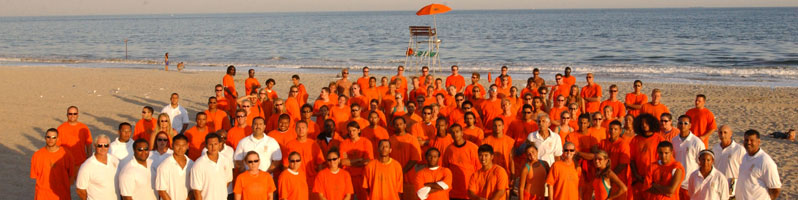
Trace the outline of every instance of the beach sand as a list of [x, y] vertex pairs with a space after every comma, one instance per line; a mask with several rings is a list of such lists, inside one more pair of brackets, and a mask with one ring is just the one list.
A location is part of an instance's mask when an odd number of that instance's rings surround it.
[[[0, 166], [0, 175], [5, 181], [0, 186], [0, 192], [7, 199], [33, 199], [35, 180], [29, 179], [30, 159], [33, 153], [44, 146], [43, 130], [56, 127], [65, 121], [66, 108], [71, 105], [79, 106], [80, 110], [79, 120], [89, 126], [93, 135], [106, 134], [115, 139], [118, 123], [129, 122], [133, 124], [140, 119], [140, 111], [143, 106], [152, 106], [157, 112], [167, 104], [171, 93], [176, 92], [180, 94], [180, 102], [189, 112], [190, 119], [194, 121], [194, 114], [207, 108], [207, 98], [214, 94], [213, 86], [221, 82], [223, 72], [199, 71], [169, 72], [153, 69], [83, 68], [49, 67], [0, 67], [0, 79], [3, 83], [0, 87], [7, 95], [0, 99], [0, 112], [4, 116], [0, 122], [0, 127], [3, 131], [0, 137], [0, 159], [5, 160]], [[715, 115], [719, 124], [730, 124], [733, 128], [735, 141], [742, 143], [742, 133], [748, 129], [755, 129], [766, 135], [775, 131], [785, 131], [790, 128], [798, 128], [798, 88], [736, 87], [713, 85], [660, 84], [646, 83], [643, 91], [648, 94], [654, 87], [664, 90], [663, 102], [677, 116], [692, 108], [695, 95], [700, 93], [708, 95], [707, 106]], [[778, 163], [782, 184], [781, 199], [798, 198], [798, 185], [793, 185], [798, 179], [798, 160], [790, 160], [797, 143], [763, 136], [761, 147]], [[320, 88], [335, 80], [336, 74], [300, 74], [310, 96], [310, 103], [318, 95]], [[261, 83], [270, 77], [276, 80], [276, 89], [281, 97], [285, 97], [290, 85], [290, 73], [268, 73], [259, 70], [256, 77]], [[235, 78], [239, 93], [243, 93], [243, 80], [247, 78], [246, 71], [240, 68]], [[619, 83], [621, 95], [631, 92], [632, 81]], [[604, 91], [604, 98], [608, 97], [607, 90], [612, 83], [601, 83], [601, 76], [596, 76]], [[579, 86], [583, 85], [584, 73], [575, 70]], [[516, 77], [515, 85], [522, 89], [525, 78]], [[350, 80], [354, 81], [361, 74], [355, 69]], [[710, 144], [717, 144], [717, 137], [713, 134]], [[545, 77], [550, 84], [553, 80], [549, 77]]]

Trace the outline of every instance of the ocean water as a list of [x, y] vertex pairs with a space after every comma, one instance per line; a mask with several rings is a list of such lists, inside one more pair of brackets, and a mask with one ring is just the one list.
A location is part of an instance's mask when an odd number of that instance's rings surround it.
[[[450, 65], [459, 65], [462, 71], [498, 72], [501, 65], [508, 65], [514, 74], [529, 74], [533, 68], [540, 68], [547, 79], [561, 71], [564, 66], [572, 66], [577, 74], [588, 72], [598, 73], [600, 80], [619, 80], [642, 79], [664, 82], [673, 82], [773, 86], [798, 86], [798, 8], [677, 8], [671, 9], [610, 9], [454, 11], [436, 16], [438, 35], [441, 41], [440, 58], [444, 74]], [[262, 13], [237, 14], [149, 15], [39, 17], [0, 17], [0, 65], [48, 65], [90, 67], [126, 67], [153, 68], [162, 66], [164, 52], [169, 52], [172, 66], [183, 61], [191, 70], [221, 70], [227, 65], [278, 71], [330, 72], [343, 67], [358, 69], [365, 65], [386, 72], [404, 64], [409, 38], [408, 25], [432, 25], [432, 16], [416, 16], [414, 11], [386, 11], [380, 12]], [[125, 39], [127, 39], [127, 59], [125, 59]]]

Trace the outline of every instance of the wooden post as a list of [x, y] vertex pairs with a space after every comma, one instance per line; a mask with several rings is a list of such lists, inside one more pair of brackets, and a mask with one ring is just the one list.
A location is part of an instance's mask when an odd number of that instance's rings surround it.
[[125, 60], [129, 59], [128, 58], [128, 51], [127, 44], [128, 40], [127, 37], [124, 41], [125, 45]]

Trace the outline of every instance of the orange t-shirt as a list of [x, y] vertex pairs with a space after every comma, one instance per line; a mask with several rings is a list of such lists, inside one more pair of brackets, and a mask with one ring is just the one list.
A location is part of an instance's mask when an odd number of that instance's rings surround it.
[[[424, 184], [436, 182], [440, 182], [441, 181], [447, 185], [452, 186], [453, 177], [452, 173], [448, 168], [440, 167], [436, 168], [438, 169], [433, 170], [429, 168], [424, 168], [417, 172], [413, 181], [415, 187], [415, 191], [424, 187]], [[445, 190], [429, 193], [427, 200], [449, 200], [449, 192], [452, 188], [450, 187]]]
[[[367, 138], [367, 139], [371, 141], [372, 144], [377, 144], [381, 140], [385, 139], [389, 139], [390, 137], [386, 129], [381, 126], [378, 125], [373, 128], [369, 126], [366, 127], [362, 129], [361, 133], [361, 137]], [[374, 151], [372, 152], [378, 152], [378, 146], [374, 145]]]
[[507, 135], [513, 138], [515, 142], [514, 146], [520, 145], [522, 143], [527, 140], [528, 135], [533, 132], [539, 130], [537, 123], [533, 120], [526, 122], [522, 120], [515, 120], [509, 124]]
[[73, 159], [75, 165], [79, 167], [87, 158], [86, 146], [91, 145], [93, 141], [91, 133], [88, 127], [84, 124], [79, 122], [75, 125], [70, 125], [69, 122], [65, 122], [57, 128], [59, 137], [57, 144], [65, 148], [67, 152]]
[[151, 118], [150, 120], [146, 120], [142, 119], [137, 122], [135, 126], [133, 136], [133, 140], [142, 139], [148, 140], [148, 143], [150, 138], [150, 134], [154, 129], [154, 127], [157, 123], [156, 118]]
[[[564, 84], [557, 85], [553, 85], [551, 88], [551, 94], [550, 98], [556, 100], [557, 97], [561, 95], [567, 98], [570, 93], [570, 85], [563, 83]], [[554, 106], [559, 106], [559, 103], [556, 101], [554, 101]]]
[[44, 147], [35, 152], [31, 160], [30, 177], [36, 180], [35, 191], [35, 199], [70, 199], [70, 185], [72, 184], [70, 181], [70, 177], [76, 177], [76, 166], [81, 165], [77, 162], [76, 164], [65, 148], [60, 148], [55, 152], [50, 152]]
[[[646, 95], [642, 93], [638, 95], [637, 95], [633, 93], [628, 93], [625, 98], [625, 103], [630, 104], [641, 105], [641, 106], [646, 103], [648, 99]], [[636, 110], [630, 109], [626, 111], [629, 113], [627, 114], [631, 114], [636, 117], [637, 116], [642, 113], [640, 109]]]
[[201, 156], [202, 152], [203, 144], [205, 140], [205, 136], [209, 133], [209, 127], [206, 127], [204, 131], [199, 131], [197, 127], [195, 126], [185, 132], [184, 134], [188, 139], [189, 146], [188, 151], [188, 157], [193, 160], [195, 160]]
[[[524, 97], [527, 94], [531, 94], [533, 97], [540, 96], [540, 95], [537, 88], [533, 89], [528, 89], [530, 88], [527, 87], [523, 88], [520, 94], [520, 97]], [[547, 97], [543, 97], [544, 101], [546, 98]]]
[[569, 76], [565, 76], [561, 77], [563, 78], [563, 83], [565, 83], [569, 88], [573, 85], [575, 84], [576, 80], [575, 76], [571, 76], [573, 75]]
[[561, 118], [562, 112], [568, 111], [568, 108], [566, 107], [555, 107], [550, 109], [549, 114], [548, 112], [551, 121], [561, 121]]
[[409, 134], [404, 134], [402, 135], [394, 135], [389, 138], [391, 145], [392, 150], [389, 156], [399, 163], [404, 168], [410, 160], [417, 162], [421, 160], [421, 149], [417, 137]]
[[[636, 165], [638, 174], [645, 176], [651, 169], [650, 165], [654, 163], [658, 160], [658, 156], [656, 152], [657, 146], [659, 142], [666, 141], [660, 134], [654, 134], [646, 138], [640, 135], [634, 136], [629, 144], [630, 148], [630, 154], [632, 162]], [[644, 187], [643, 189], [648, 187]]]
[[337, 103], [335, 102], [331, 99], [327, 102], [323, 102], [323, 100], [319, 98], [318, 99], [314, 101], [313, 107], [313, 111], [317, 112], [321, 107], [325, 105], [329, 108], [335, 107]]
[[[238, 94], [235, 88], [234, 78], [231, 75], [227, 74], [223, 76], [223, 86], [230, 90], [234, 96], [238, 97]], [[236, 99], [229, 95], [227, 91], [225, 91], [224, 94], [226, 98], [231, 99]], [[231, 103], [234, 105], [235, 103], [236, 102]]]
[[[453, 139], [450, 135], [446, 135], [441, 137], [436, 136], [431, 138], [429, 142], [429, 147], [438, 149], [438, 150], [441, 154], [446, 151], [447, 148], [453, 143]], [[442, 166], [442, 160], [444, 159], [439, 159], [437, 164]], [[423, 149], [422, 154], [428, 149], [429, 149], [428, 147], [427, 149]]]
[[472, 127], [474, 128], [463, 128], [463, 130], [464, 138], [469, 141], [475, 144], [481, 144], [485, 136], [484, 132], [481, 128], [477, 127]]
[[588, 128], [587, 132], [587, 136], [588, 135], [594, 138], [596, 142], [594, 143], [597, 144], [604, 139], [608, 138], [607, 130], [605, 128], [598, 126], [600, 127], [592, 127]]
[[317, 142], [315, 140], [308, 138], [305, 142], [301, 142], [295, 139], [290, 141], [284, 146], [281, 147], [282, 151], [284, 152], [282, 162], [284, 167], [289, 165], [289, 157], [288, 155], [292, 152], [296, 152], [300, 154], [301, 161], [300, 170], [306, 174], [308, 183], [312, 183], [317, 173], [316, 170], [317, 166], [323, 164], [325, 160], [323, 153]]
[[297, 138], [296, 133], [293, 129], [290, 128], [284, 132], [282, 132], [276, 129], [268, 132], [267, 135], [275, 139], [281, 147], [286, 147], [286, 145], [289, 141], [294, 140]]
[[609, 99], [602, 102], [601, 102], [599, 111], [603, 113], [603, 109], [608, 106], [612, 108], [613, 112], [613, 116], [612, 117], [616, 119], [620, 119], [625, 116], [626, 112], [625, 105], [620, 101], [610, 101]]
[[[475, 194], [479, 197], [484, 198], [488, 198], [492, 197], [495, 192], [505, 192], [508, 188], [509, 184], [508, 179], [508, 175], [505, 169], [498, 165], [494, 165], [489, 169], [480, 169], [474, 173], [469, 181], [469, 190]], [[499, 199], [508, 199], [508, 194], [505, 193], [504, 197]]]
[[[623, 164], [628, 165], [620, 173], [616, 172], [616, 174], [619, 178], [630, 190], [619, 199], [627, 199], [627, 194], [631, 193], [631, 186], [632, 180], [629, 165], [631, 161], [631, 156], [629, 145], [629, 141], [623, 138], [619, 138], [615, 141], [611, 141], [607, 138], [600, 143], [599, 148], [607, 152], [609, 156], [610, 160], [610, 169], [616, 169], [618, 165]], [[594, 186], [594, 188], [600, 188], [604, 187], [598, 187]], [[598, 191], [602, 189], [597, 189], [594, 191]]]
[[580, 180], [580, 173], [576, 169], [574, 164], [568, 164], [563, 161], [556, 161], [551, 167], [549, 172], [547, 176], [546, 183], [552, 186], [553, 191], [549, 191], [549, 195], [553, 195], [554, 199], [563, 200], [575, 200], [579, 199], [579, 191], [578, 184]]
[[[697, 136], [701, 137], [707, 134], [712, 134], [707, 132], [711, 129], [716, 129], [717, 127], [714, 114], [710, 110], [706, 108], [701, 109], [693, 108], [686, 112], [686, 115], [690, 116], [691, 120], [691, 132]], [[703, 140], [706, 147], [707, 145], [707, 140]]]
[[356, 103], [358, 105], [362, 107], [360, 108], [367, 107], [365, 106], [370, 104], [369, 103], [370, 99], [367, 97], [363, 95], [359, 95], [361, 96], [352, 97], [348, 100], [347, 104], [351, 106], [352, 105]]
[[255, 175], [248, 172], [241, 173], [236, 177], [233, 192], [236, 194], [241, 194], [242, 200], [257, 199], [261, 199], [271, 193], [275, 192], [276, 188], [272, 176], [268, 172], [260, 171]]
[[294, 121], [298, 121], [300, 118], [300, 106], [296, 97], [288, 97], [284, 102], [287, 113], [291, 118]]
[[369, 191], [369, 199], [376, 200], [399, 200], [398, 194], [403, 192], [403, 171], [401, 166], [398, 161], [392, 159], [386, 164], [376, 160], [375, 160], [368, 163], [363, 173], [363, 183], [361, 187]]
[[359, 85], [361, 89], [369, 88], [369, 81], [370, 77], [364, 77], [362, 76], [356, 80], [356, 84], [358, 84]]
[[[501, 75], [499, 75], [493, 80], [495, 80], [494, 83], [495, 84], [500, 87], [503, 86], [502, 83], [501, 79]], [[512, 77], [508, 75], [505, 76], [507, 76], [509, 85], [512, 85]]]
[[[653, 183], [661, 185], [669, 185], [673, 179], [684, 180], [685, 174], [685, 170], [683, 166], [678, 162], [673, 159], [668, 163], [663, 165], [659, 163], [659, 161], [650, 164], [651, 168], [646, 179], [647, 186]], [[646, 192], [646, 195], [649, 195], [647, 199], [656, 200], [679, 200], [679, 195], [674, 194], [670, 196], [659, 194], [655, 194]], [[682, 171], [681, 177], [673, 177], [676, 170]], [[679, 181], [680, 183], [683, 181]]]
[[300, 83], [297, 87], [299, 91], [298, 90], [297, 98], [298, 104], [301, 106], [307, 103], [307, 102], [309, 95], [304, 85]]
[[327, 153], [330, 149], [332, 147], [340, 147], [340, 145], [344, 139], [342, 137], [341, 138], [339, 134], [335, 133], [335, 135], [332, 140], [327, 141], [326, 138], [324, 139], [315, 140], [323, 152]]
[[465, 86], [465, 82], [464, 77], [458, 74], [459, 75], [451, 75], [446, 78], [445, 86], [448, 88], [450, 86], [455, 86], [457, 91], [461, 91], [461, 89]]
[[[362, 118], [354, 119], [350, 119], [340, 124], [337, 128], [338, 132], [348, 136], [349, 130], [348, 132], [348, 127], [347, 127], [349, 123], [354, 121], [355, 122], [360, 126], [361, 130], [365, 128], [371, 124], [365, 119], [361, 117]], [[362, 136], [362, 131], [361, 134]]]
[[463, 91], [464, 96], [467, 97], [473, 96], [473, 87], [478, 87], [481, 94], [485, 94], [486, 92], [485, 88], [480, 84], [477, 83], [476, 86], [471, 84], [467, 85], [465, 91]]
[[261, 88], [261, 85], [256, 78], [247, 78], [245, 81], [245, 94], [247, 95], [251, 94], [253, 88]]
[[511, 174], [510, 169], [510, 163], [513, 155], [513, 146], [515, 142], [511, 137], [505, 136], [498, 138], [491, 135], [484, 139], [482, 144], [487, 144], [493, 147], [494, 153], [494, 157], [493, 162], [497, 165], [501, 167], [506, 170], [506, 174]]
[[[346, 139], [341, 142], [340, 147], [341, 159], [366, 159], [373, 160], [374, 158], [373, 147], [371, 142], [367, 139], [362, 137], [355, 141], [353, 143], [352, 139]], [[345, 166], [344, 168], [353, 176], [361, 176], [363, 173], [364, 167], [351, 167]], [[375, 162], [371, 161], [369, 162]]]
[[670, 113], [668, 107], [661, 103], [657, 105], [653, 105], [652, 103], [646, 103], [644, 104], [643, 104], [640, 110], [642, 114], [643, 113], [651, 114], [652, 115], [659, 120], [661, 115], [664, 113]]
[[332, 106], [334, 107], [330, 107], [330, 109], [331, 119], [336, 122], [337, 127], [346, 126], [346, 122], [351, 118], [351, 111], [349, 106], [340, 107], [336, 106]]
[[586, 107], [586, 111], [591, 113], [596, 112], [598, 112], [600, 108], [600, 99], [602, 95], [601, 90], [601, 86], [598, 84], [594, 83], [591, 87], [591, 85], [587, 85], [582, 88], [580, 95], [583, 98], [591, 98], [595, 97], [599, 99], [599, 100], [594, 102], [584, 101], [586, 102], [585, 107]]
[[281, 172], [278, 181], [279, 199], [296, 200], [309, 200], [309, 191], [307, 178], [305, 173], [300, 170], [295, 175], [286, 169], [285, 171]]
[[248, 126], [244, 128], [238, 127], [234, 127], [229, 130], [227, 135], [227, 139], [226, 143], [235, 149], [236, 148], [239, 141], [247, 136], [251, 135], [252, 131], [251, 127]]
[[442, 166], [451, 170], [453, 175], [453, 181], [451, 186], [450, 197], [455, 198], [468, 199], [468, 182], [469, 184], [473, 173], [481, 167], [481, 165], [478, 159], [478, 152], [477, 154], [478, 147], [473, 143], [467, 141], [461, 146], [459, 146], [454, 143], [448, 147], [441, 157], [443, 164]]
[[207, 119], [208, 127], [210, 131], [215, 132], [219, 130], [228, 130], [232, 127], [231, 126], [228, 116], [223, 110], [217, 109], [217, 111], [215, 112], [211, 112], [208, 110], [203, 111], [207, 115]]
[[353, 183], [350, 175], [347, 171], [343, 169], [339, 169], [338, 173], [332, 173], [330, 169], [326, 168], [318, 173], [315, 179], [314, 184], [312, 191], [314, 193], [322, 194], [326, 199], [331, 200], [341, 200], [348, 194], [354, 194]]
[[664, 128], [662, 128], [659, 134], [661, 134], [665, 140], [669, 141], [681, 133], [680, 130], [674, 127], [675, 128], [672, 128], [670, 132], [666, 132]]

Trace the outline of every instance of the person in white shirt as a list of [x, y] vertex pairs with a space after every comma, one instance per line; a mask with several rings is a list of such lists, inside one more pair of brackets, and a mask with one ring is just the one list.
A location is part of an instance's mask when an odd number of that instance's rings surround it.
[[118, 132], [119, 136], [117, 139], [110, 143], [110, 146], [108, 150], [108, 153], [114, 156], [118, 159], [124, 163], [132, 158], [133, 146], [133, 142], [129, 142], [132, 134], [132, 125], [126, 122], [122, 122], [118, 127]]
[[148, 159], [152, 161], [151, 176], [152, 181], [154, 186], [156, 181], [157, 170], [161, 163], [167, 158], [172, 156], [173, 150], [169, 148], [169, 139], [168, 135], [164, 132], [159, 132], [156, 136], [155, 143], [155, 147], [151, 151]]
[[205, 138], [207, 153], [198, 158], [194, 163], [190, 172], [190, 185], [193, 194], [196, 200], [209, 199], [209, 200], [226, 199], [228, 196], [227, 185], [232, 182], [232, 170], [233, 166], [228, 163], [223, 155], [219, 154], [219, 149], [222, 144], [220, 136], [215, 133], [210, 133]]
[[123, 200], [155, 200], [156, 198], [153, 188], [151, 176], [152, 176], [152, 160], [148, 159], [150, 151], [149, 152], [148, 142], [144, 139], [139, 139], [134, 142], [134, 159], [127, 163], [119, 173], [119, 189]]
[[[705, 149], [704, 145], [702, 140], [690, 132], [691, 124], [690, 125], [691, 120], [689, 116], [685, 115], [681, 115], [678, 119], [677, 126], [680, 130], [680, 134], [670, 139], [670, 140], [674, 147], [674, 156], [677, 161], [681, 163], [684, 168], [686, 176], [688, 176], [698, 169], [698, 160], [699, 152]], [[686, 178], [682, 181], [679, 192], [682, 196], [686, 196], [689, 182], [688, 178]]]
[[194, 162], [185, 155], [188, 148], [188, 138], [184, 135], [177, 135], [172, 140], [174, 152], [171, 156], [167, 157], [157, 168], [156, 175], [155, 188], [160, 198], [165, 200], [172, 199], [179, 200], [188, 199], [189, 195], [189, 182], [190, 172]]
[[714, 164], [715, 168], [727, 178], [729, 183], [730, 196], [734, 198], [735, 194], [734, 190], [739, 171], [738, 170], [743, 157], [746, 153], [743, 146], [735, 142], [732, 138], [733, 133], [731, 129], [728, 125], [722, 125], [718, 130], [718, 138], [720, 142], [713, 146], [712, 150], [715, 154], [716, 163], [715, 161]]
[[764, 150], [760, 149], [760, 133], [755, 130], [749, 130], [744, 133], [744, 146], [747, 152], [741, 162], [739, 170], [739, 176], [736, 183], [735, 192], [735, 198], [742, 200], [755, 199], [759, 200], [764, 199], [777, 199], [781, 190], [782, 183], [781, 183], [776, 163]]
[[546, 114], [539, 114], [537, 122], [541, 128], [537, 131], [533, 132], [528, 135], [527, 140], [534, 143], [540, 150], [538, 156], [540, 160], [545, 161], [550, 165], [554, 163], [554, 161], [559, 160], [559, 158], [562, 154], [562, 144], [560, 136], [556, 133], [552, 131], [548, 128], [550, 125], [550, 117]]
[[698, 158], [699, 168], [688, 176], [688, 193], [691, 199], [723, 200], [729, 199], [729, 192], [727, 179], [723, 174], [713, 167], [714, 159], [714, 153], [710, 150], [701, 150]]
[[253, 118], [252, 128], [253, 130], [251, 135], [240, 140], [237, 146], [234, 156], [236, 169], [242, 170], [241, 172], [246, 171], [243, 162], [244, 157], [248, 151], [254, 151], [261, 155], [263, 160], [259, 166], [260, 170], [271, 173], [281, 165], [282, 155], [280, 146], [275, 139], [265, 134], [265, 129], [266, 125], [264, 119], [260, 117]]
[[94, 155], [87, 159], [80, 167], [76, 182], [76, 193], [82, 200], [91, 199], [117, 199], [118, 197], [116, 190], [116, 174], [119, 161], [115, 156], [108, 156], [108, 148], [110, 144], [110, 139], [107, 135], [101, 134], [94, 139], [95, 145]]
[[176, 93], [171, 93], [170, 104], [165, 106], [161, 111], [161, 113], [166, 113], [170, 118], [172, 128], [176, 130], [179, 134], [183, 134], [187, 129], [189, 121], [188, 113], [186, 109], [182, 106], [178, 104], [179, 100], [179, 95]]
[[[233, 158], [234, 158], [234, 155], [235, 149], [230, 146], [226, 144], [227, 138], [227, 131], [221, 129], [216, 132], [216, 134], [220, 135], [221, 140], [222, 138], [221, 145], [221, 149], [219, 152], [220, 156], [221, 155], [225, 158], [227, 163], [231, 166], [235, 166]], [[228, 194], [233, 194], [234, 184], [229, 184], [228, 187]], [[207, 148], [203, 148], [202, 155], [205, 155], [207, 152]], [[234, 170], [236, 170], [235, 167]]]

